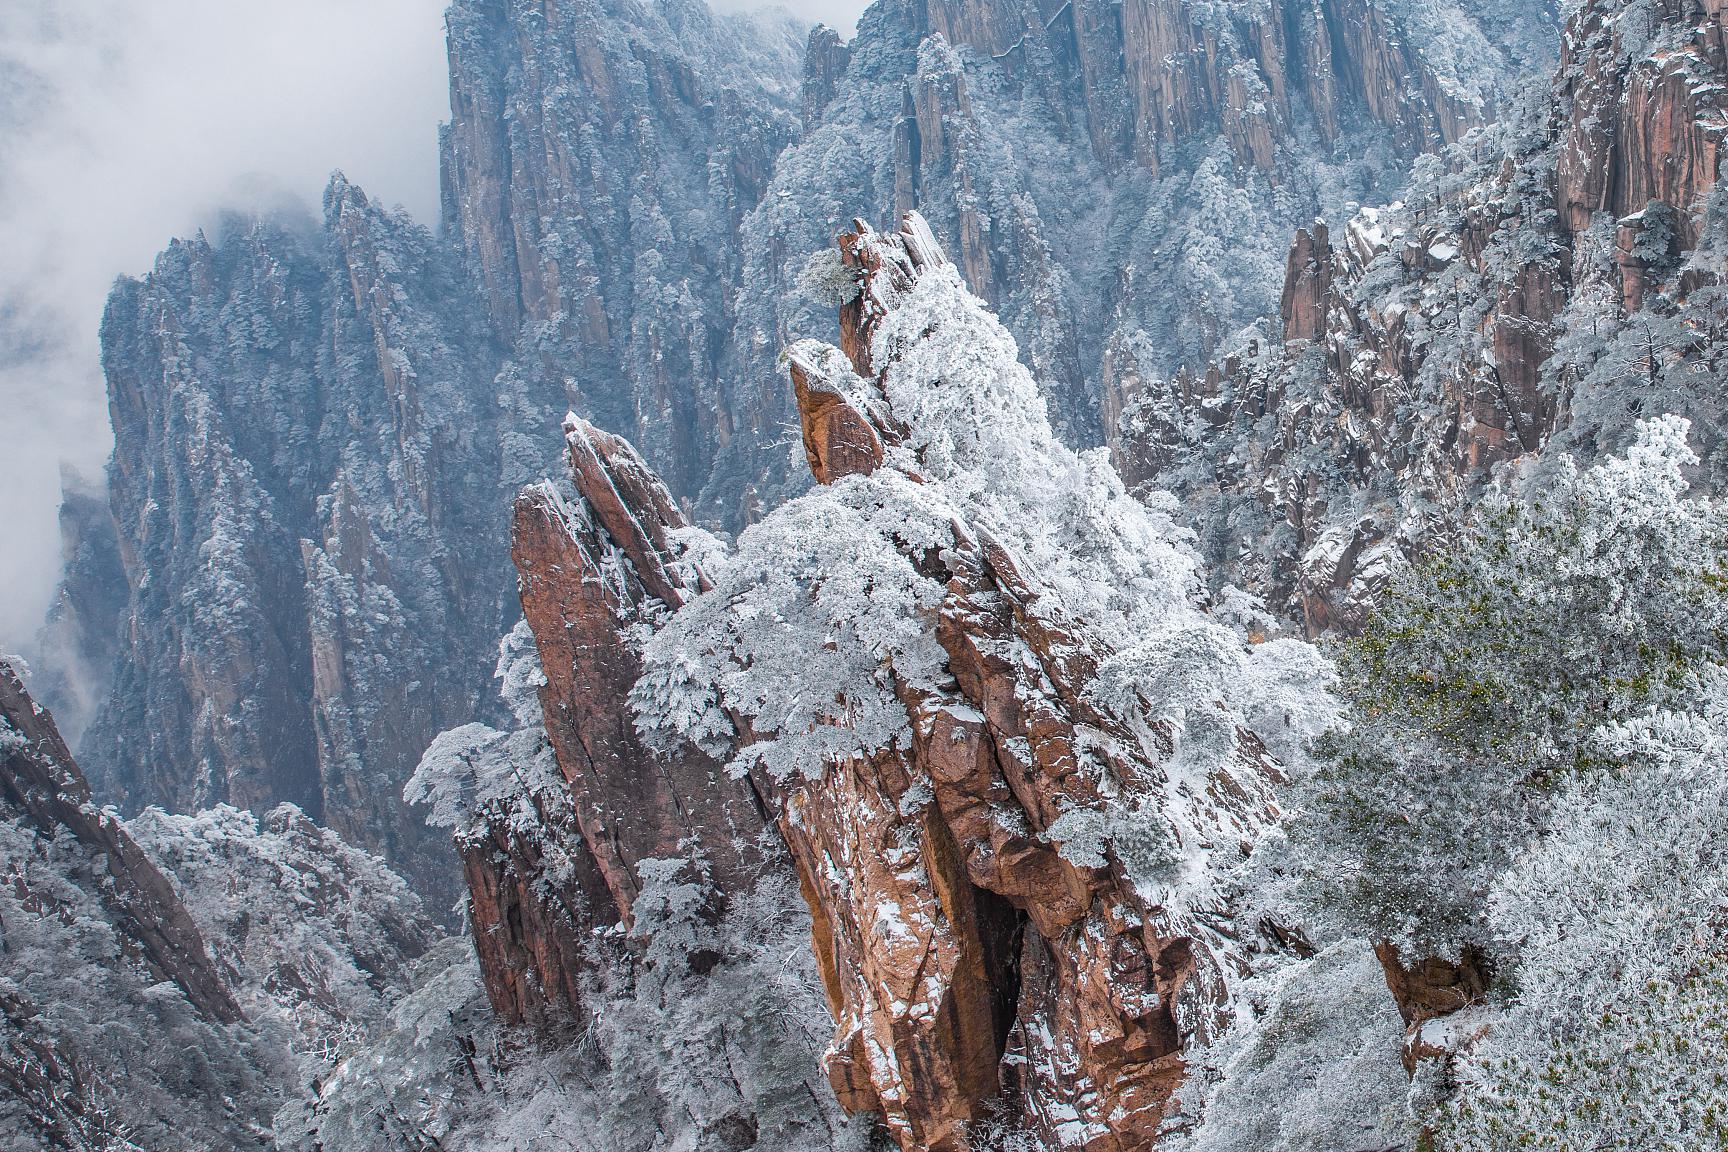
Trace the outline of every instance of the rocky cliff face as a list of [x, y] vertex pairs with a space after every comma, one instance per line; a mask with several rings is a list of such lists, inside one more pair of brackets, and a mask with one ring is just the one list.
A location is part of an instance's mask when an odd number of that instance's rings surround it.
[[126, 583], [105, 485], [92, 483], [69, 467], [62, 470], [62, 500], [59, 516], [63, 578], [39, 639], [37, 695], [55, 702], [57, 721], [70, 747], [78, 747], [86, 728], [107, 703], [119, 640], [119, 621], [126, 606]]
[[1551, 102], [1537, 104], [1462, 159], [1461, 173], [1419, 183], [1405, 203], [1357, 215], [1341, 232], [1317, 225], [1299, 234], [1290, 255], [1282, 304], [1283, 343], [1251, 343], [1210, 369], [1146, 384], [1122, 421], [1116, 459], [1131, 483], [1151, 479], [1182, 492], [1201, 523], [1215, 572], [1267, 591], [1316, 631], [1351, 622], [1396, 555], [1413, 547], [1498, 466], [1560, 441], [1587, 454], [1623, 446], [1639, 413], [1686, 412], [1711, 457], [1722, 436], [1711, 336], [1720, 326], [1716, 142], [1723, 124], [1710, 92], [1723, 75], [1722, 16], [1711, 3], [1587, 5], [1571, 18]]
[[[963, 436], [989, 442], [992, 432], [939, 426], [984, 397], [942, 398], [935, 389], [1008, 389], [1014, 350], [977, 310], [920, 217], [910, 216], [903, 231], [882, 236], [859, 224], [840, 244], [858, 291], [841, 313], [842, 350], [801, 342], [789, 356], [808, 458], [817, 481], [839, 492], [883, 471], [883, 490], [929, 484], [928, 506], [911, 491], [909, 522], [897, 542], [901, 558], [934, 586], [933, 670], [889, 662], [885, 686], [905, 713], [905, 733], [882, 748], [805, 762], [779, 780], [781, 823], [815, 914], [815, 946], [838, 1031], [825, 1063], [845, 1106], [877, 1113], [905, 1149], [972, 1147], [968, 1126], [1000, 1107], [1049, 1146], [1096, 1149], [1141, 1148], [1153, 1139], [1183, 1074], [1183, 1049], [1216, 1037], [1229, 1015], [1229, 987], [1253, 945], [1210, 929], [1224, 909], [1207, 890], [1276, 815], [1269, 788], [1280, 770], [1247, 725], [1223, 732], [1219, 759], [1186, 780], [1172, 761], [1183, 721], [1157, 711], [1169, 703], [1099, 691], [1126, 648], [1065, 597], [1060, 574], [1039, 570], [1038, 523], [1003, 524], [988, 499], [963, 512], [943, 504], [944, 489], [977, 485]], [[1155, 882], [1135, 854], [1161, 835], [1200, 891]], [[991, 417], [1010, 425], [1028, 417], [1031, 449], [1049, 452], [1045, 481], [1059, 488], [1069, 459], [1051, 445], [1035, 409]], [[1126, 532], [1106, 491], [1098, 511], [1102, 533]], [[921, 512], [948, 529], [927, 540], [910, 527]]]
[[[223, 802], [262, 811], [284, 801], [405, 866], [432, 892], [452, 887], [421, 823], [396, 797], [424, 746], [442, 726], [472, 716], [485, 683], [486, 653], [506, 619], [505, 538], [479, 498], [502, 499], [509, 467], [497, 401], [487, 394], [499, 357], [454, 263], [428, 233], [370, 203], [340, 178], [327, 191], [323, 227], [238, 224], [215, 245], [200, 237], [169, 249], [149, 277], [117, 287], [102, 330], [117, 445], [107, 495], [126, 585], [112, 695], [84, 744], [104, 786], [132, 806], [156, 803], [181, 812]], [[76, 566], [69, 593], [91, 578]]]
[[[114, 816], [99, 809], [49, 715], [33, 702], [9, 665], [0, 664], [0, 839], [4, 839], [3, 942], [5, 989], [0, 995], [0, 1140], [11, 1146], [114, 1147], [127, 1136], [167, 1148], [169, 1135], [239, 1148], [262, 1147], [258, 1125], [268, 1118], [270, 1100], [240, 1024], [241, 1012], [213, 963], [197, 927], [173, 888]], [[207, 1064], [170, 1070], [153, 1067], [165, 1036], [201, 1048]]]
[[694, 846], [717, 893], [742, 891], [753, 873], [749, 847], [762, 834], [767, 814], [749, 783], [726, 779], [721, 763], [693, 746], [662, 757], [644, 746], [627, 706], [628, 693], [640, 673], [640, 634], [709, 586], [702, 564], [719, 542], [687, 524], [665, 487], [626, 441], [576, 421], [565, 432], [577, 502], [565, 502], [544, 486], [523, 493], [516, 505], [512, 544], [525, 620], [535, 637], [545, 680], [540, 699], [556, 761], [573, 797], [583, 832], [621, 915], [628, 918], [642, 887], [644, 862], [685, 858]]
[[[680, 498], [691, 498], [709, 482], [715, 455], [739, 426], [759, 418], [728, 403], [722, 393], [724, 343], [740, 278], [740, 224], [764, 194], [777, 154], [797, 136], [802, 28], [790, 22], [714, 16], [701, 2], [462, 0], [449, 12], [452, 120], [443, 138], [447, 230], [460, 248], [494, 330], [512, 349], [511, 369], [600, 425], [633, 438]], [[728, 482], [727, 518], [740, 517], [739, 484]]]
[[[991, 1121], [1030, 1132], [1057, 1148], [1144, 1147], [1166, 1114], [1189, 1047], [1216, 1035], [1231, 1015], [1232, 984], [1280, 944], [1230, 920], [1229, 878], [1276, 812], [1270, 789], [1281, 771], [1265, 740], [1289, 750], [1311, 716], [1261, 707], [1276, 684], [1302, 693], [1302, 645], [1251, 642], [1196, 607], [1197, 582], [1173, 527], [1127, 497], [1099, 454], [1077, 458], [1057, 443], [1012, 341], [975, 299], [916, 214], [901, 232], [881, 236], [861, 224], [842, 241], [842, 274], [854, 289], [840, 319], [845, 350], [801, 342], [789, 356], [810, 467], [822, 488], [772, 513], [728, 550], [689, 528], [628, 446], [576, 423], [568, 434], [579, 501], [539, 485], [517, 502], [516, 553], [540, 668], [543, 760], [552, 748], [585, 858], [619, 909], [640, 909], [642, 877], [688, 866], [699, 916], [710, 917], [743, 889], [739, 853], [769, 818], [785, 851], [761, 853], [756, 868], [794, 870], [811, 913], [814, 960], [836, 1027], [822, 1065], [846, 1109], [874, 1113], [905, 1148], [972, 1148]], [[521, 903], [579, 889], [499, 848], [516, 803], [502, 799], [484, 820], [490, 845], [476, 893], [502, 890]], [[510, 1004], [524, 979], [487, 958], [489, 937], [520, 936], [516, 954], [537, 962], [534, 933], [486, 913], [475, 920], [493, 1001]], [[580, 975], [542, 973], [537, 987], [577, 986]]]
[[92, 862], [83, 877], [117, 929], [130, 939], [130, 949], [156, 978], [174, 983], [203, 1017], [219, 1022], [233, 1022], [241, 1013], [210, 961], [203, 940], [170, 885], [112, 816], [97, 809], [88, 787], [49, 716], [36, 706], [9, 665], [0, 666], [0, 717], [4, 717], [4, 788], [9, 817], [47, 842], [65, 839]]
[[[1717, 3], [1585, 4], [1572, 17], [1553, 90], [1460, 160], [1459, 171], [1417, 184], [1408, 202], [1359, 214], [1340, 230], [1313, 225], [1292, 246], [1284, 296], [1282, 344], [1250, 345], [1207, 370], [1153, 385], [1129, 407], [1116, 454], [1129, 478], [1178, 491], [1198, 522], [1217, 577], [1265, 590], [1311, 631], [1352, 628], [1405, 556], [1446, 546], [1448, 533], [1490, 478], [1521, 474], [1538, 493], [1550, 458], [1598, 459], [1633, 443], [1637, 419], [1675, 413], [1688, 417], [1701, 480], [1719, 485], [1723, 466], [1722, 368], [1724, 203], [1717, 150], [1723, 122], [1713, 93], [1724, 77], [1723, 13]], [[1443, 1019], [1485, 1001], [1493, 964], [1474, 948], [1449, 958], [1403, 954], [1384, 942], [1376, 950], [1407, 1030], [1405, 1063], [1449, 1056], [1479, 1039], [1484, 1024]]]

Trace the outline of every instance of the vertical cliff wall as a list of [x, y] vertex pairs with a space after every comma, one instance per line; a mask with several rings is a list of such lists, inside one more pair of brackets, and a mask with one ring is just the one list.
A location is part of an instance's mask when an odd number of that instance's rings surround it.
[[262, 812], [284, 801], [410, 871], [442, 907], [455, 879], [433, 837], [398, 798], [421, 752], [439, 731], [483, 713], [496, 638], [513, 617], [507, 531], [491, 511], [547, 467], [547, 438], [571, 405], [639, 438], [684, 497], [696, 491], [731, 418], [712, 398], [737, 269], [738, 221], [760, 196], [775, 155], [794, 135], [798, 39], [788, 25], [712, 16], [703, 5], [460, 3], [449, 12], [453, 119], [444, 135], [445, 235], [439, 238], [375, 205], [339, 178], [326, 194], [323, 223], [244, 221], [169, 248], [148, 277], [117, 287], [102, 332], [116, 442], [105, 517], [68, 498], [69, 574], [51, 635], [53, 683], [102, 698], [84, 748], [103, 790], [133, 806], [156, 802], [181, 812], [223, 801]]
[[[723, 347], [740, 278], [742, 220], [764, 195], [776, 157], [796, 136], [803, 27], [785, 19], [717, 17], [701, 2], [461, 0], [449, 10], [452, 120], [442, 137], [447, 231], [460, 248], [494, 330], [511, 348], [516, 370], [601, 426], [632, 438], [680, 497], [691, 497], [706, 483], [716, 451], [752, 413], [737, 411], [720, 398]], [[727, 516], [741, 515], [736, 484]]]
[[222, 801], [263, 811], [283, 801], [404, 866], [432, 891], [449, 890], [448, 875], [419, 819], [399, 802], [401, 784], [436, 731], [475, 712], [494, 638], [506, 619], [505, 535], [485, 509], [507, 493], [498, 401], [488, 395], [499, 357], [454, 263], [426, 231], [376, 206], [339, 177], [327, 191], [322, 225], [237, 224], [214, 243], [202, 237], [170, 247], [143, 281], [122, 281], [111, 300], [102, 333], [116, 439], [107, 495], [126, 585], [111, 699], [83, 743], [102, 784], [133, 806], [154, 803], [185, 812]]

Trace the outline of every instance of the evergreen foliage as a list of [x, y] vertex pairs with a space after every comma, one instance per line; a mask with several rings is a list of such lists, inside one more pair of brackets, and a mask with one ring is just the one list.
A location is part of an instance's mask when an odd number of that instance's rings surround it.
[[1615, 764], [1615, 754], [1595, 736], [1599, 727], [1681, 704], [1728, 654], [1728, 579], [1722, 560], [1728, 525], [1715, 503], [1688, 497], [1685, 470], [1698, 462], [1685, 444], [1686, 421], [1671, 417], [1644, 423], [1630, 451], [1586, 470], [1563, 458], [1532, 474], [1520, 496], [1490, 496], [1451, 546], [1438, 549], [1393, 582], [1361, 637], [1342, 646], [1338, 664], [1349, 720], [1320, 744], [1322, 766], [1308, 787], [1295, 837], [1313, 852], [1319, 891], [1360, 929], [1394, 941], [1406, 954], [1456, 956], [1464, 946], [1494, 947], [1485, 914], [1487, 892], [1514, 857], [1544, 831], [1556, 788], [1572, 776]]

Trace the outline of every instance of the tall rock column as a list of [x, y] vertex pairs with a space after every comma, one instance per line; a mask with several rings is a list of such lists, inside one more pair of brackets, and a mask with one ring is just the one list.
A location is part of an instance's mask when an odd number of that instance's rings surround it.
[[595, 962], [593, 929], [632, 924], [632, 907], [646, 884], [673, 868], [678, 879], [705, 887], [711, 915], [733, 894], [749, 889], [772, 849], [767, 811], [750, 782], [727, 777], [722, 762], [690, 744], [665, 751], [648, 746], [635, 728], [628, 697], [641, 669], [640, 644], [676, 608], [708, 586], [702, 567], [706, 554], [718, 555], [720, 544], [687, 523], [666, 489], [628, 443], [571, 415], [564, 426], [573, 488], [547, 481], [525, 488], [516, 500], [511, 541], [525, 620], [506, 642], [499, 670], [520, 728], [509, 736], [473, 724], [442, 735], [427, 758], [501, 767], [499, 789], [478, 788], [481, 812], [458, 824], [474, 935], [489, 998], [504, 1019], [552, 1028], [582, 1019], [582, 972]]
[[578, 502], [568, 502], [550, 485], [531, 486], [517, 501], [512, 539], [524, 616], [535, 637], [545, 681], [540, 694], [548, 735], [573, 802], [577, 821], [621, 914], [627, 918], [642, 881], [640, 866], [646, 859], [698, 859], [718, 895], [741, 889], [752, 875], [752, 844], [763, 830], [767, 816], [749, 782], [727, 779], [722, 764], [691, 745], [663, 753], [643, 744], [627, 703], [641, 669], [640, 634], [707, 586], [693, 541], [711, 542], [701, 530], [691, 529], [664, 486], [629, 443], [572, 417], [564, 429]]
[[[890, 235], [856, 222], [839, 246], [855, 290], [840, 312], [841, 347], [800, 341], [787, 354], [807, 459], [821, 488], [786, 505], [740, 537], [737, 554], [654, 637], [636, 695], [641, 723], [702, 738], [727, 722], [738, 732], [741, 765], [770, 797], [814, 918], [813, 944], [837, 1027], [824, 1061], [838, 1097], [851, 1110], [876, 1112], [904, 1150], [974, 1149], [980, 1122], [1002, 1118], [1049, 1147], [1114, 1152], [1150, 1147], [1185, 1071], [1186, 1049], [1221, 1033], [1253, 931], [1236, 925], [1217, 884], [1276, 813], [1270, 788], [1281, 769], [1227, 701], [1214, 700], [1203, 714], [1170, 709], [1185, 680], [1133, 683], [1142, 658], [1155, 666], [1193, 644], [1231, 665], [1249, 646], [1194, 607], [1188, 569], [1098, 456], [1080, 458], [1058, 445], [1016, 350], [914, 212]], [[1118, 609], [1182, 632], [1131, 656], [1123, 644], [1144, 626], [1102, 621]], [[1095, 493], [1081, 524], [1056, 510], [1081, 489]], [[1203, 763], [1177, 753], [1216, 720]], [[1186, 859], [1182, 881], [1150, 862], [1164, 850]]]

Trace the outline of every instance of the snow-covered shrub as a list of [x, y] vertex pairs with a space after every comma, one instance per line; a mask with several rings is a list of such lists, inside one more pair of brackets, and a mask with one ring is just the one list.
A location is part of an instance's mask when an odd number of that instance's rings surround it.
[[1183, 1152], [1330, 1152], [1403, 1146], [1413, 1127], [1406, 1101], [1408, 1079], [1399, 1058], [1403, 1026], [1369, 942], [1358, 938], [1339, 942], [1318, 955], [1280, 973], [1266, 1010], [1199, 1059], [1182, 1094], [1186, 1110], [1200, 1114], [1200, 1123], [1180, 1145]]
[[1440, 1127], [1439, 1147], [1450, 1150], [1544, 1149], [1589, 1152], [1693, 1149], [1728, 1145], [1728, 694], [1719, 673], [1692, 714], [1661, 714], [1604, 729], [1600, 740], [1620, 764], [1569, 783], [1553, 806], [1550, 831], [1513, 864], [1493, 892], [1491, 922], [1505, 949], [1516, 957], [1510, 1008], [1459, 1069], [1460, 1088]]
[[[295, 1074], [277, 1037], [246, 1022], [221, 1024], [204, 1017], [178, 986], [154, 973], [138, 954], [137, 942], [116, 928], [111, 911], [91, 888], [106, 879], [107, 858], [87, 850], [68, 832], [46, 837], [7, 812], [0, 812], [0, 1149], [70, 1149], [79, 1152], [259, 1152], [268, 1147], [266, 1124], [282, 1093], [294, 1086]], [[0, 745], [14, 731], [0, 721]]]
[[515, 721], [506, 732], [481, 723], [470, 723], [440, 733], [426, 750], [403, 793], [406, 802], [431, 806], [425, 820], [436, 827], [449, 827], [460, 846], [484, 839], [494, 824], [539, 840], [556, 839], [538, 835], [545, 810], [563, 810], [568, 805], [568, 787], [559, 771], [544, 726], [538, 690], [545, 682], [533, 634], [526, 621], [521, 619], [500, 642], [495, 674], [501, 699]]
[[[595, 937], [596, 967], [585, 990], [591, 1024], [577, 1043], [542, 1048], [527, 1032], [500, 1029], [489, 1014], [470, 945], [457, 939], [438, 945], [419, 966], [414, 991], [400, 1001], [368, 1047], [345, 1061], [320, 1087], [315, 1101], [287, 1106], [277, 1118], [278, 1138], [286, 1152], [423, 1152], [541, 1152], [577, 1148], [592, 1152], [759, 1149], [763, 1152], [866, 1152], [871, 1124], [843, 1118], [817, 1066], [831, 1026], [809, 944], [810, 922], [793, 880], [775, 876], [732, 901], [719, 923], [701, 925], [702, 940], [644, 951], [612, 932]], [[659, 878], [673, 889], [644, 897], [670, 909], [684, 880], [670, 865]]]

